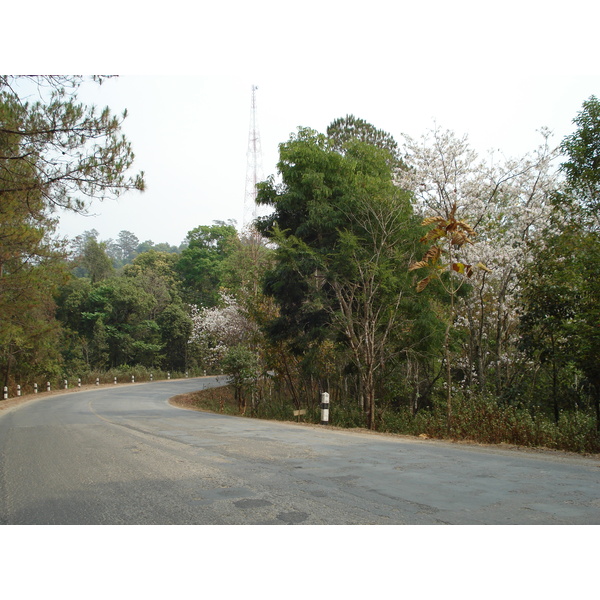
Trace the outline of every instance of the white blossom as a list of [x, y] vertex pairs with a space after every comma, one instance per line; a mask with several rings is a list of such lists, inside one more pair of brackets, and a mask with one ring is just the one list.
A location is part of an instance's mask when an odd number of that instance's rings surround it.
[[542, 130], [543, 142], [535, 152], [520, 159], [509, 159], [496, 152], [490, 152], [486, 160], [482, 160], [469, 145], [467, 137], [457, 137], [452, 131], [443, 131], [436, 127], [417, 141], [405, 135], [404, 160], [408, 168], [399, 174], [397, 184], [413, 192], [416, 212], [425, 217], [438, 215], [447, 218], [453, 204], [458, 206], [457, 218], [468, 223], [477, 233], [475, 244], [461, 247], [461, 261], [474, 265], [482, 262], [492, 273], [475, 270], [471, 280], [472, 292], [459, 303], [455, 326], [468, 328], [469, 333], [465, 356], [470, 364], [464, 366], [468, 372], [476, 372], [480, 385], [485, 385], [486, 371], [493, 366], [507, 370], [512, 364], [517, 370], [523, 357], [516, 349], [519, 293], [518, 275], [532, 259], [528, 243], [537, 238], [549, 223], [551, 194], [561, 186], [554, 163], [559, 154], [549, 147], [549, 131]]
[[200, 308], [191, 305], [191, 314], [193, 326], [190, 343], [195, 345], [203, 355], [203, 360], [211, 366], [216, 366], [225, 355], [229, 348], [243, 342], [255, 328], [255, 327], [244, 314], [234, 297], [225, 293], [221, 293], [221, 302], [220, 306], [208, 308]]

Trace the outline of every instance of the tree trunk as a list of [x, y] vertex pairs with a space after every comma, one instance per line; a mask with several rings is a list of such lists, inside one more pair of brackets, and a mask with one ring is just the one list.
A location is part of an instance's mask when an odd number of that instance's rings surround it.
[[452, 327], [454, 318], [454, 294], [452, 291], [451, 296], [451, 308], [449, 321], [446, 328], [444, 344], [445, 346], [446, 373], [447, 381], [447, 432], [449, 435], [451, 431], [452, 409], [452, 384], [450, 342], [449, 340], [450, 336], [450, 331]]
[[552, 353], [552, 386], [553, 408], [555, 422], [558, 423], [559, 419], [558, 396], [558, 370], [556, 362], [556, 351], [554, 339], [554, 335], [551, 335]]
[[6, 354], [6, 362], [5, 379], [4, 386], [9, 387], [10, 367], [11, 369], [12, 354], [11, 350], [12, 346], [12, 342], [9, 342]]
[[365, 375], [361, 388], [362, 386], [364, 397], [364, 401], [366, 412], [368, 429], [373, 430], [375, 429], [375, 392], [374, 377], [372, 369], [370, 367]]

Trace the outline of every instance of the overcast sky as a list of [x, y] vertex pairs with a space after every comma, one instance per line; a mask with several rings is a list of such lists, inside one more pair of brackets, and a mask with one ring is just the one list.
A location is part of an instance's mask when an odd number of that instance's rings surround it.
[[[24, 63], [18, 61], [13, 72], [118, 73], [121, 77], [81, 91], [82, 100], [119, 111], [129, 109], [123, 129], [136, 154], [136, 168], [146, 172], [147, 192], [129, 192], [116, 202], [93, 203], [91, 210], [97, 217], [61, 216], [60, 233], [72, 237], [88, 229], [97, 228], [101, 239], [115, 238], [122, 229], [132, 231], [141, 240], [179, 244], [191, 228], [218, 220], [243, 219], [252, 84], [258, 85], [257, 112], [264, 175], [275, 174], [279, 147], [299, 125], [323, 131], [332, 120], [352, 113], [389, 132], [401, 143], [403, 133], [416, 138], [435, 125], [469, 136], [472, 146], [482, 154], [494, 147], [513, 157], [533, 150], [541, 140], [538, 130], [545, 125], [554, 131], [556, 143], [573, 129], [572, 121], [587, 97], [600, 94], [600, 72], [597, 38], [598, 9], [593, 1], [549, 2], [523, 0], [488, 3], [470, 1], [368, 2], [315, 2], [291, 3], [261, 1], [223, 2], [206, 9], [175, 0], [164, 14], [164, 4], [149, 4], [105, 2], [101, 14], [64, 11], [63, 30], [74, 32], [67, 36], [52, 35], [52, 50], [28, 53]], [[55, 4], [41, 6], [32, 27], [47, 32], [47, 20], [56, 16]]]

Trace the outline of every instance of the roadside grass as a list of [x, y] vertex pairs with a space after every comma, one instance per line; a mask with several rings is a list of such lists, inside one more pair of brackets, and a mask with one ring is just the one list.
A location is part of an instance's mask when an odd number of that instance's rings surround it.
[[[414, 415], [406, 408], [380, 407], [377, 414], [376, 432], [488, 444], [506, 444], [520, 447], [541, 448], [585, 454], [600, 454], [600, 436], [597, 430], [594, 415], [583, 411], [563, 412], [557, 423], [546, 415], [513, 406], [499, 406], [492, 398], [474, 399], [457, 398], [454, 404], [450, 431], [448, 435], [446, 405], [442, 403], [431, 410], [423, 410]], [[199, 410], [231, 415], [240, 415], [232, 386], [222, 386], [179, 396], [173, 399], [178, 405]], [[249, 402], [245, 417], [290, 421], [300, 420], [306, 423], [320, 424], [320, 408], [306, 409], [306, 414], [299, 418], [293, 415], [293, 407], [288, 401], [273, 399], [269, 402], [259, 402], [252, 408]], [[355, 404], [348, 406], [331, 406], [329, 425], [344, 428], [364, 428], [364, 417], [362, 413]]]

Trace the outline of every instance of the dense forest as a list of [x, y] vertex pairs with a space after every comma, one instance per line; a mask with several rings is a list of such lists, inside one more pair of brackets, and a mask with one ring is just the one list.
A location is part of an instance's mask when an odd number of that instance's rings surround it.
[[[600, 102], [592, 95], [573, 119], [573, 133], [553, 146], [550, 133], [542, 130], [539, 147], [524, 157], [478, 156], [465, 138], [436, 127], [417, 140], [404, 136], [400, 144], [389, 134], [352, 115], [334, 120], [324, 133], [301, 127], [279, 146], [278, 173], [258, 185], [257, 202], [272, 211], [241, 233], [232, 221], [197, 225], [179, 246], [138, 240], [134, 232], [122, 230], [116, 240], [102, 240], [94, 229], [71, 240], [59, 239], [55, 230], [62, 210], [85, 211], [91, 200], [115, 197], [130, 189], [144, 190], [144, 173], [130, 176], [134, 152], [119, 131], [124, 118], [77, 103], [78, 77], [13, 78], [0, 76], [0, 380], [14, 396], [17, 384], [27, 391], [36, 382], [105, 378], [124, 375], [228, 373], [240, 413], [273, 418], [291, 418], [294, 409], [307, 409], [307, 419], [319, 420], [320, 392], [330, 393], [331, 423], [401, 433], [551, 447], [582, 452], [600, 452]], [[22, 85], [40, 88], [36, 103], [22, 100]]]

